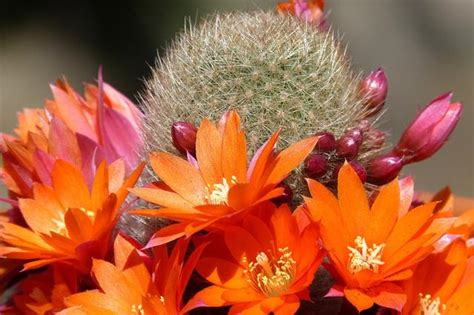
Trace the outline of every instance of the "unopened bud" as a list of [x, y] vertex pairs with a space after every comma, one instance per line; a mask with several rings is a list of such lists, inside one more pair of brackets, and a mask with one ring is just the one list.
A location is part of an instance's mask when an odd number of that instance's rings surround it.
[[360, 147], [363, 142], [363, 132], [361, 129], [357, 128], [353, 128], [346, 131], [345, 136], [347, 136], [351, 137], [355, 140], [359, 147]]
[[381, 156], [375, 158], [369, 162], [368, 171], [368, 182], [378, 185], [383, 185], [388, 183], [397, 177], [401, 170], [403, 166], [402, 159], [396, 155], [389, 154]]
[[183, 154], [187, 154], [185, 153], [188, 152], [194, 156], [196, 149], [196, 140], [197, 128], [193, 124], [186, 122], [176, 122], [172, 124], [171, 132], [172, 140], [175, 148]]
[[324, 175], [326, 173], [327, 167], [327, 161], [325, 156], [321, 154], [311, 154], [305, 161], [305, 173], [310, 177], [317, 178]]
[[320, 137], [319, 138], [315, 148], [318, 152], [326, 152], [324, 153], [330, 152], [336, 149], [337, 143], [335, 138], [333, 134], [329, 132], [323, 131], [324, 132], [319, 132], [315, 135]]
[[450, 104], [452, 93], [446, 93], [433, 100], [412, 122], [404, 132], [393, 152], [396, 155], [403, 158], [405, 164], [420, 161], [428, 158], [438, 151], [447, 140], [459, 121], [462, 111], [462, 105], [459, 103]]
[[362, 81], [360, 89], [361, 93], [367, 100], [366, 105], [369, 110], [369, 117], [379, 112], [382, 108], [385, 102], [387, 94], [388, 88], [388, 84], [387, 79], [384, 72], [382, 68], [378, 68], [377, 70], [373, 71], [368, 75], [366, 79]]
[[354, 138], [346, 135], [343, 136], [343, 137], [338, 140], [337, 145], [337, 151], [336, 151], [339, 157], [344, 158], [350, 160], [356, 157], [359, 151], [359, 145]]

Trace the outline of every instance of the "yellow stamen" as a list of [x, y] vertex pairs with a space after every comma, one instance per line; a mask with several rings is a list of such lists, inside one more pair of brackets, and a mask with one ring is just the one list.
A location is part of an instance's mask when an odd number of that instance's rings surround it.
[[[292, 252], [286, 247], [284, 248], [279, 248], [280, 256], [278, 259], [269, 259], [266, 253], [261, 252], [255, 257], [255, 262], [250, 262], [248, 268], [245, 272], [248, 277], [248, 282], [252, 284], [255, 288], [259, 290], [268, 297], [276, 297], [286, 292], [289, 288], [295, 275], [295, 269], [296, 262], [292, 257]], [[245, 258], [243, 262], [247, 262]]]
[[59, 219], [53, 217], [51, 221], [55, 224], [56, 227], [55, 228], [50, 231], [63, 235], [67, 235], [68, 234], [65, 223], [64, 214], [65, 213], [59, 213]]
[[420, 299], [421, 314], [424, 315], [441, 315], [446, 309], [446, 305], [441, 303], [440, 297], [434, 298], [429, 294], [424, 295], [420, 293], [419, 295]]
[[364, 238], [358, 235], [354, 241], [356, 247], [352, 247], [348, 246], [349, 252], [350, 250], [349, 257], [350, 259], [348, 265], [349, 270], [354, 274], [362, 270], [368, 269], [378, 273], [379, 266], [385, 264], [381, 259], [383, 249], [386, 245], [383, 243], [379, 245], [373, 244], [372, 248], [369, 248]]
[[[222, 183], [218, 184], [209, 185], [206, 189], [208, 191], [208, 195], [206, 199], [210, 204], [219, 205], [227, 205], [228, 203], [228, 194], [231, 187], [227, 181], [226, 178], [222, 178]], [[234, 185], [238, 182], [236, 176], [232, 176], [231, 179], [231, 184]]]
[[133, 304], [131, 307], [131, 312], [132, 314], [145, 315], [145, 313], [142, 305], [140, 304]]

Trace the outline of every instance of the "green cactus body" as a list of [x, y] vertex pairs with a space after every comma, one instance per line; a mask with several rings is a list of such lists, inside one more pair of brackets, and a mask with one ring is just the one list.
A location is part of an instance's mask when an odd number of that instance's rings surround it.
[[[332, 132], [337, 137], [343, 134], [347, 129], [358, 125], [368, 112], [359, 91], [360, 77], [351, 70], [344, 48], [332, 32], [322, 31], [293, 17], [264, 12], [248, 13], [234, 13], [213, 16], [196, 27], [190, 26], [175, 40], [164, 57], [159, 60], [142, 98], [146, 115], [145, 128], [147, 151], [174, 151], [170, 136], [170, 129], [173, 122], [188, 121], [198, 125], [203, 118], [208, 117], [217, 121], [226, 110], [235, 109], [241, 115], [248, 139], [250, 153], [254, 152], [277, 129], [282, 128], [280, 143], [281, 148], [323, 130]], [[362, 163], [379, 151], [371, 144], [370, 129], [365, 137], [365, 141], [358, 159]], [[300, 190], [296, 181], [292, 181], [295, 189]], [[330, 168], [335, 163], [329, 155]]]

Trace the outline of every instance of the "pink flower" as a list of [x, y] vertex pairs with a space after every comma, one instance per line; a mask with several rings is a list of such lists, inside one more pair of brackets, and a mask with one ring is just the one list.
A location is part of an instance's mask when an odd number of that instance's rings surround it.
[[286, 14], [288, 13], [297, 17], [308, 23], [313, 24], [317, 26], [324, 26], [325, 19], [324, 8], [324, 0], [288, 0], [290, 1], [279, 3], [277, 7], [280, 14]]
[[311, 24], [319, 25], [323, 21], [324, 17], [324, 11], [323, 13], [324, 5], [324, 0], [295, 0], [295, 15], [298, 17]]
[[32, 197], [32, 184], [36, 182], [51, 184], [51, 172], [54, 162], [59, 159], [64, 160], [79, 168], [91, 186], [98, 165], [104, 160], [109, 164], [119, 159], [124, 161], [127, 175], [139, 165], [139, 152], [142, 147], [142, 141], [140, 133], [142, 114], [130, 100], [102, 80], [100, 71], [97, 86], [86, 83], [84, 97], [79, 94], [65, 81], [58, 81], [51, 85], [53, 100], [47, 100], [43, 109], [26, 109], [18, 114], [18, 127], [15, 131], [15, 136], [0, 134], [0, 151], [4, 165], [0, 170], [0, 180], [8, 189], [12, 200], [8, 201], [13, 205], [16, 198]]
[[421, 112], [418, 115], [404, 132], [393, 152], [396, 155], [403, 158], [404, 164], [417, 162], [428, 158], [438, 151], [447, 140], [459, 121], [462, 110], [462, 103], [450, 103], [452, 97], [452, 93], [447, 93], [440, 96], [434, 100]]

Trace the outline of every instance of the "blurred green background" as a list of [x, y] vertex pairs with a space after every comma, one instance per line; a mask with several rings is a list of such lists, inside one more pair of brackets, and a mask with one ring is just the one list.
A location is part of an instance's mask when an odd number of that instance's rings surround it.
[[[167, 45], [182, 28], [186, 16], [196, 20], [216, 11], [273, 9], [278, 1], [264, 0], [230, 0], [116, 1], [109, 3], [97, 1], [17, 1], [3, 0], [0, 12], [0, 132], [11, 132], [16, 124], [15, 113], [23, 107], [40, 107], [45, 99], [51, 97], [48, 84], [64, 74], [76, 89], [82, 90], [82, 82], [95, 80], [98, 65], [103, 65], [105, 79], [132, 99], [136, 97], [154, 62], [157, 52], [163, 54]], [[383, 125], [392, 135], [392, 143], [397, 140], [404, 128], [420, 107], [442, 93], [453, 89], [455, 101], [462, 101], [465, 106], [462, 120], [446, 146], [432, 159], [405, 169], [405, 174], [414, 174], [418, 189], [434, 191], [449, 184], [456, 193], [474, 197], [474, 113], [473, 109], [474, 67], [474, 0], [326, 0], [330, 23], [343, 35], [353, 59], [354, 67], [367, 73], [380, 65], [384, 67], [389, 79], [388, 108]]]

